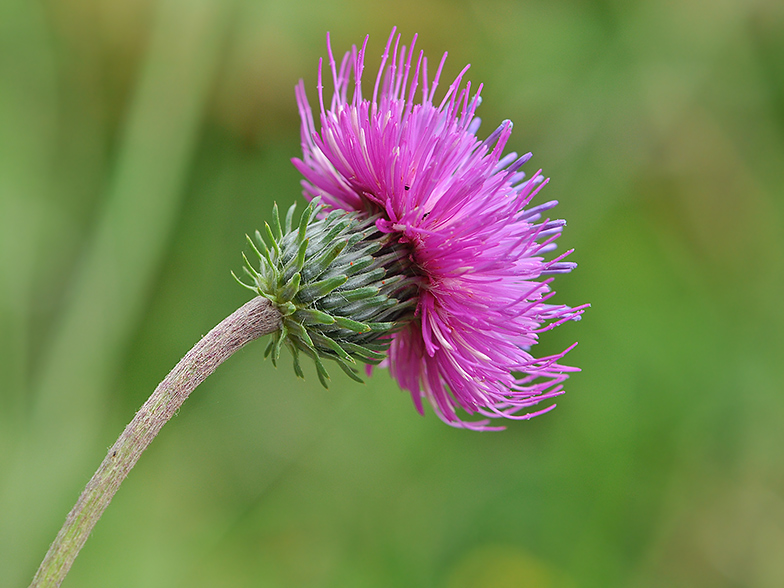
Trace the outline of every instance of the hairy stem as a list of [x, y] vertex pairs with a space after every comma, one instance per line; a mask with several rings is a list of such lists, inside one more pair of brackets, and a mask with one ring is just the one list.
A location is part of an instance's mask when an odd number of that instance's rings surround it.
[[256, 297], [231, 314], [208, 333], [187, 353], [159, 385], [123, 431], [85, 488], [48, 551], [31, 584], [31, 588], [60, 586], [81, 548], [122, 482], [163, 426], [176, 412], [194, 389], [212, 373], [220, 364], [248, 342], [277, 330], [282, 317], [268, 299]]

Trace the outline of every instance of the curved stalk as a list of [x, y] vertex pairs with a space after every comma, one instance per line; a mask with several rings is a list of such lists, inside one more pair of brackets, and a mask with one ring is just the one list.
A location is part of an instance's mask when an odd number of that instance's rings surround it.
[[29, 588], [59, 587], [93, 528], [110, 502], [122, 482], [163, 426], [176, 412], [194, 389], [224, 361], [248, 342], [277, 330], [281, 321], [281, 315], [266, 298], [256, 297], [231, 314], [208, 333], [188, 352], [158, 386], [109, 450], [106, 457], [85, 488], [48, 551]]

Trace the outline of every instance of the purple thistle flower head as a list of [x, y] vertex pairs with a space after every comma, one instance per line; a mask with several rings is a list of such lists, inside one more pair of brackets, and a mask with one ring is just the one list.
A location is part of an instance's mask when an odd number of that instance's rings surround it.
[[[552, 274], [567, 273], [576, 265], [563, 260], [571, 250], [548, 260], [545, 255], [554, 250], [565, 221], [542, 218], [557, 201], [526, 208], [547, 182], [538, 171], [529, 177], [520, 170], [532, 155], [502, 154], [513, 126], [505, 120], [485, 141], [476, 136], [481, 121], [474, 114], [480, 102], [481, 85], [472, 93], [471, 82], [463, 82], [468, 65], [460, 72], [439, 101], [435, 98], [446, 56], [441, 59], [432, 81], [428, 76], [428, 63], [422, 52], [415, 53], [416, 35], [407, 49], [393, 29], [385, 48], [370, 99], [363, 97], [362, 80], [367, 37], [360, 50], [355, 45], [337, 65], [327, 36], [329, 63], [334, 89], [331, 99], [325, 103], [320, 59], [318, 75], [319, 131], [301, 80], [295, 91], [302, 122], [303, 158], [292, 160], [303, 176], [304, 195], [309, 201], [317, 197], [328, 207], [381, 216], [375, 225], [407, 247], [420, 281], [415, 318], [393, 335], [387, 365], [401, 387], [410, 392], [420, 414], [426, 398], [441, 419], [452, 426], [474, 429], [492, 429], [490, 418], [527, 419], [552, 409], [530, 410], [540, 402], [562, 394], [562, 382], [577, 369], [559, 363], [570, 348], [553, 356], [537, 358], [530, 353], [540, 334], [568, 320], [577, 320], [588, 305], [573, 307], [550, 304]], [[480, 420], [463, 421], [458, 414], [459, 408]]]

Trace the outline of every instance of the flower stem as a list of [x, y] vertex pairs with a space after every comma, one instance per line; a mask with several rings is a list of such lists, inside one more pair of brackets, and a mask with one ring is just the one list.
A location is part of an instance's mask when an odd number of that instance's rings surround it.
[[277, 330], [280, 326], [281, 316], [267, 298], [257, 297], [241, 307], [215, 327], [190, 350], [158, 386], [109, 450], [107, 455], [85, 488], [48, 551], [29, 588], [59, 587], [96, 523], [110, 502], [122, 482], [163, 426], [176, 412], [194, 389], [225, 360], [248, 342]]

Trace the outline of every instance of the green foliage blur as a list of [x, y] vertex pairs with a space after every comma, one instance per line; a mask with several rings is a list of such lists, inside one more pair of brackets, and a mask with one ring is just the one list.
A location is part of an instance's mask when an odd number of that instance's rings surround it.
[[79, 493], [121, 430], [163, 376], [200, 337], [248, 298], [229, 273], [241, 269], [245, 238], [268, 219], [273, 201], [284, 207], [301, 198], [298, 175], [288, 160], [300, 152], [294, 84], [304, 77], [312, 101], [327, 30], [339, 55], [370, 33], [368, 72], [375, 70], [391, 25], [398, 25], [406, 43], [415, 32], [431, 61], [449, 50], [445, 80], [471, 62], [470, 80], [484, 83], [483, 135], [507, 117], [516, 123], [510, 149], [535, 152], [527, 171], [541, 167], [552, 180], [540, 198], [559, 200], [558, 214], [570, 223], [560, 241], [580, 267], [555, 281], [560, 303], [592, 303], [583, 320], [544, 334], [538, 353], [552, 353], [580, 340], [568, 360], [584, 370], [571, 378], [555, 412], [493, 434], [452, 430], [430, 413], [423, 419], [383, 369], [361, 386], [334, 371], [330, 390], [321, 389], [312, 369], [303, 384], [286, 365], [277, 370], [262, 359], [265, 341], [248, 346], [201, 386], [145, 454], [94, 531], [66, 581], [65, 587], [433, 587], [437, 588], [784, 587], [784, 117], [784, 5], [780, 0], [594, 1], [433, 0], [284, 2], [273, 0], [1, 0], [0, 5], [0, 586], [26, 586]]

